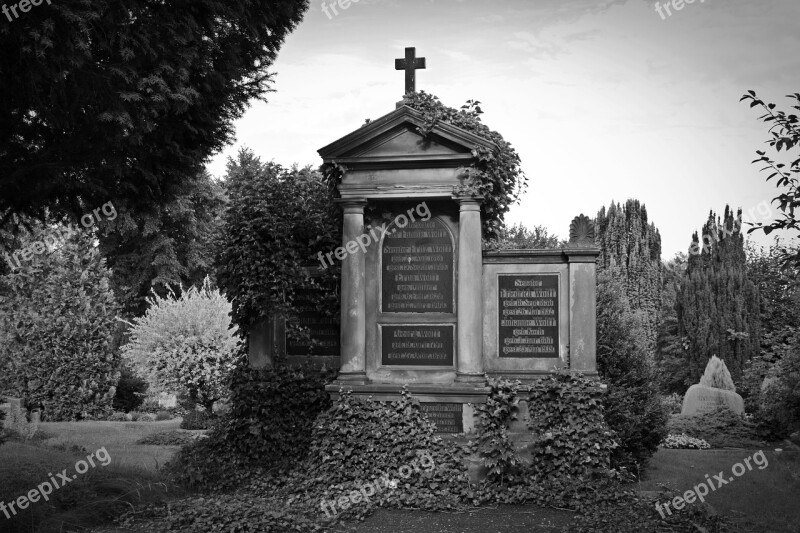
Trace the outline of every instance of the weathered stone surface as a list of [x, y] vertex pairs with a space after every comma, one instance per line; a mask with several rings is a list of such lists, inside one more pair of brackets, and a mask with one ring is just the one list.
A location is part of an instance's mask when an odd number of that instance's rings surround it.
[[740, 415], [744, 414], [744, 403], [742, 397], [737, 393], [730, 391], [705, 386], [699, 384], [695, 384], [690, 387], [684, 397], [681, 415], [694, 415], [704, 411], [712, 410], [719, 406], [724, 405], [728, 407], [733, 412]]

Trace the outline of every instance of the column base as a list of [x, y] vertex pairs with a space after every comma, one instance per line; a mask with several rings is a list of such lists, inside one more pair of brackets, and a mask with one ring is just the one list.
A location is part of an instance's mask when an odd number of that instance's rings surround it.
[[365, 385], [371, 383], [365, 372], [340, 372], [332, 384], [333, 385], [341, 385], [345, 386], [350, 385]]
[[455, 382], [464, 383], [471, 383], [484, 382], [485, 378], [483, 373], [465, 373], [457, 372]]

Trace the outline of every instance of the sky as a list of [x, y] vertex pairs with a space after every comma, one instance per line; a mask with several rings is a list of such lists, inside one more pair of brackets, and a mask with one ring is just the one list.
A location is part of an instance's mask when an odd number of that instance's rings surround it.
[[[635, 198], [643, 203], [662, 236], [662, 259], [689, 248], [692, 233], [701, 229], [711, 210], [721, 214], [727, 204], [742, 208], [744, 221], [768, 222], [780, 213], [769, 202], [778, 194], [774, 184], [751, 163], [769, 135], [759, 113], [738, 99], [748, 90], [755, 90], [761, 98], [786, 109], [790, 101], [784, 95], [800, 91], [800, 30], [800, 0], [696, 0], [679, 10], [646, 0], [360, 0], [343, 9], [332, 1], [312, 0], [304, 20], [286, 40], [272, 69], [277, 74], [267, 103], [255, 101], [236, 124], [236, 141], [209, 161], [208, 170], [217, 177], [224, 176], [227, 159], [246, 146], [261, 158], [285, 165], [321, 165], [318, 149], [359, 128], [367, 118], [375, 119], [394, 110], [404, 91], [404, 72], [394, 70], [394, 59], [403, 57], [405, 46], [415, 46], [419, 57], [426, 57], [427, 69], [417, 71], [417, 88], [438, 96], [445, 105], [458, 108], [469, 99], [481, 101], [482, 121], [509, 141], [519, 153], [529, 183], [527, 191], [506, 216], [506, 222], [545, 226], [558, 237], [566, 238], [570, 221], [581, 212], [594, 217], [602, 206]], [[763, 245], [771, 240], [758, 231], [756, 241]]]

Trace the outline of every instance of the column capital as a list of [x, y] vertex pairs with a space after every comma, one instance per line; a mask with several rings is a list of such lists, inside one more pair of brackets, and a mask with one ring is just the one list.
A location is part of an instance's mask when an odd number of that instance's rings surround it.
[[462, 211], [472, 211], [479, 210], [482, 199], [471, 196], [452, 196], [453, 200], [458, 203]]
[[342, 208], [345, 214], [364, 214], [364, 209], [368, 203], [366, 199], [360, 198], [338, 198], [333, 201]]

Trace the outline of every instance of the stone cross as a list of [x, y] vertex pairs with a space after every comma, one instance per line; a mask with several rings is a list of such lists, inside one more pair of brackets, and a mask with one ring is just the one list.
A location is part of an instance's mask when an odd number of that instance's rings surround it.
[[426, 67], [425, 58], [415, 58], [415, 47], [407, 47], [405, 50], [405, 58], [397, 59], [395, 61], [395, 70], [405, 70], [405, 94], [411, 93], [416, 91], [415, 78], [415, 69], [425, 69]]

